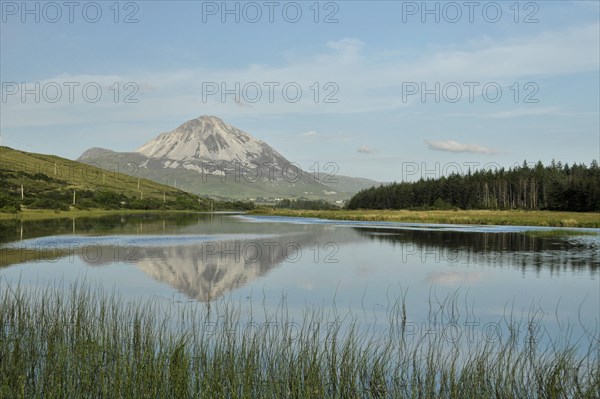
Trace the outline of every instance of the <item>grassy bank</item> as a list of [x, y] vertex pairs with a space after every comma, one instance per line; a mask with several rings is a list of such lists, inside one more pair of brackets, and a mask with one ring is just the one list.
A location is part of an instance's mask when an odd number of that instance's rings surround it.
[[67, 218], [91, 217], [121, 214], [137, 214], [186, 213], [201, 213], [197, 211], [175, 210], [131, 210], [127, 209], [123, 210], [113, 210], [92, 209], [88, 210], [73, 210], [65, 211], [43, 210], [24, 210], [16, 214], [8, 213], [0, 213], [0, 220], [41, 220]]
[[167, 182], [160, 184], [137, 176], [137, 166], [128, 163], [122, 165], [116, 162], [110, 170], [104, 170], [97, 167], [50, 155], [31, 153], [0, 146], [0, 211], [10, 213], [25, 209], [45, 209], [66, 211], [73, 207], [77, 209], [126, 209], [145, 210], [150, 209], [185, 210], [211, 210], [211, 201], [168, 186]]
[[80, 210], [71, 210], [67, 211], [38, 209], [40, 210], [24, 210], [18, 213], [0, 213], [0, 220], [39, 220], [64, 218], [101, 216], [124, 213], [132, 213], [161, 212], [159, 211], [148, 211], [128, 210], [124, 211], [120, 210], [102, 210], [98, 209]]
[[[46, 288], [41, 291], [26, 291], [3, 283], [0, 298], [0, 397], [20, 397], [237, 398], [369, 398], [400, 397], [423, 398], [571, 398], [597, 398], [600, 394], [600, 367], [597, 335], [577, 338], [577, 347], [563, 337], [545, 345], [533, 335], [524, 340], [512, 334], [499, 340], [448, 344], [440, 333], [419, 337], [405, 334], [406, 311], [401, 300], [388, 307], [389, 332], [377, 333], [361, 329], [355, 317], [308, 307], [301, 321], [290, 319], [284, 301], [274, 313], [265, 312], [242, 325], [239, 307], [228, 302], [217, 303], [210, 308], [179, 308], [174, 312], [167, 311], [170, 305], [163, 303], [125, 302], [116, 295], [74, 286], [66, 295], [56, 288]], [[457, 301], [447, 300], [431, 305], [429, 324], [453, 321]], [[531, 326], [538, 320], [535, 314], [525, 321], [500, 320], [515, 329], [535, 334]]]
[[340, 220], [373, 221], [391, 221], [415, 223], [469, 224], [496, 225], [543, 226], [566, 227], [579, 227], [596, 228], [600, 227], [600, 213], [559, 212], [551, 211], [519, 211], [515, 210], [505, 211], [477, 210], [437, 210], [423, 211], [401, 210], [294, 210], [266, 208], [259, 208], [249, 213], [260, 215], [307, 217]]

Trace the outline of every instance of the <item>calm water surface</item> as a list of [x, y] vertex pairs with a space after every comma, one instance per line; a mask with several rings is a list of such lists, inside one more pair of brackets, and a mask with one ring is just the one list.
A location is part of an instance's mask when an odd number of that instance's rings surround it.
[[408, 325], [416, 333], [427, 334], [426, 321], [432, 306], [451, 296], [459, 305], [454, 324], [478, 330], [482, 334], [493, 334], [489, 323], [498, 323], [511, 313], [513, 319], [529, 319], [534, 314], [539, 326], [551, 336], [563, 334], [567, 325], [572, 325], [574, 334], [599, 330], [600, 294], [599, 269], [600, 229], [592, 230], [596, 235], [557, 237], [537, 237], [523, 233], [528, 228], [500, 226], [464, 226], [326, 221], [300, 218], [260, 217], [231, 214], [170, 214], [166, 215], [129, 215], [30, 222], [9, 221], [1, 223], [0, 281], [25, 287], [55, 286], [68, 288], [70, 284], [82, 281], [116, 291], [125, 298], [161, 300], [201, 307], [226, 299], [239, 305], [275, 309], [285, 297], [287, 311], [294, 320], [301, 320], [307, 306], [353, 314], [359, 321], [386, 328], [388, 309], [399, 297], [405, 296]]

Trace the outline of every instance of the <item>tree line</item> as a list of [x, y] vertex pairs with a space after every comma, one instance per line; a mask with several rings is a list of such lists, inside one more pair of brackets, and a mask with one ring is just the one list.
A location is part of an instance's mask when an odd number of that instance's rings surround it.
[[455, 208], [466, 209], [511, 209], [573, 211], [600, 211], [600, 169], [597, 161], [593, 160], [589, 166], [575, 163], [571, 165], [553, 161], [550, 165], [544, 166], [540, 160], [532, 167], [525, 161], [521, 166], [493, 170], [469, 171], [465, 174], [454, 174], [437, 178], [421, 179], [415, 182], [398, 182], [362, 190], [350, 199], [346, 207], [350, 209], [447, 209]]
[[290, 209], [313, 210], [328, 210], [339, 209], [339, 207], [331, 203], [324, 200], [313, 200], [300, 198], [298, 199], [285, 199], [278, 201], [275, 207], [277, 208]]

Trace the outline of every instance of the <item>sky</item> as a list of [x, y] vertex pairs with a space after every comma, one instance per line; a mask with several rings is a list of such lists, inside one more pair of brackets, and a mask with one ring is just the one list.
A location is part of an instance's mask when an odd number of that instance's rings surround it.
[[429, 2], [383, 1], [163, 1], [29, 2], [1, 0], [0, 37], [0, 145], [74, 159], [91, 146], [131, 152], [158, 135], [200, 115], [214, 115], [264, 141], [290, 160], [307, 169], [394, 182], [484, 168], [553, 160], [588, 164], [600, 154], [600, 1], [485, 1]]

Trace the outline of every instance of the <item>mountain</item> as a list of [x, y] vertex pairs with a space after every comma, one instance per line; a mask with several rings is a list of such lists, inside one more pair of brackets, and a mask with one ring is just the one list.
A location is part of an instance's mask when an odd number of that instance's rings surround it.
[[277, 198], [304, 197], [314, 199], [327, 199], [332, 201], [346, 199], [361, 189], [379, 184], [375, 181], [341, 176], [334, 176], [327, 179], [323, 176], [304, 171], [297, 165], [287, 159], [266, 143], [214, 116], [203, 116], [186, 122], [172, 131], [162, 133], [133, 152], [116, 152], [101, 148], [92, 148], [86, 151], [79, 157], [78, 161], [112, 170], [116, 168], [127, 169], [132, 173], [197, 194], [233, 198], [255, 198], [266, 197]]
[[[178, 169], [179, 168], [196, 171], [202, 174], [231, 177], [234, 181], [243, 179], [252, 183], [258, 182], [285, 183], [297, 179], [297, 167], [268, 145], [261, 141], [213, 116], [203, 116], [186, 122], [174, 130], [161, 134], [154, 139], [140, 147], [136, 152], [149, 158], [162, 160], [164, 168]], [[309, 183], [310, 176], [302, 176], [301, 170], [299, 179], [305, 183]]]
[[167, 158], [180, 161], [230, 162], [251, 163], [249, 162], [270, 163], [281, 165], [290, 164], [285, 158], [265, 143], [213, 116], [203, 116], [186, 122], [173, 131], [161, 134], [135, 151], [151, 158]]
[[97, 147], [93, 147], [85, 151], [76, 161], [81, 162], [87, 159], [91, 159], [105, 155], [107, 155], [113, 153], [111, 150]]
[[359, 191], [368, 188], [380, 186], [383, 183], [367, 178], [345, 176], [332, 173], [317, 173], [316, 179], [326, 185], [337, 191], [346, 193], [355, 194]]

